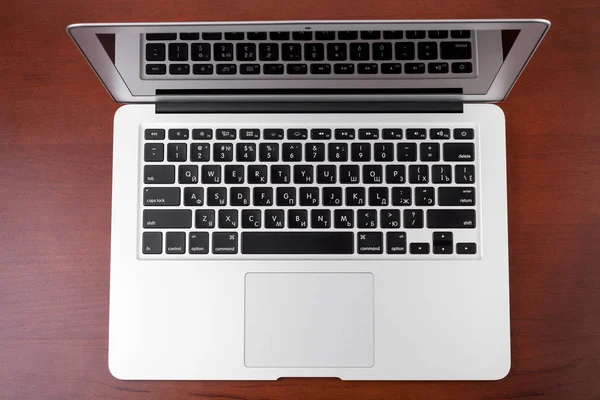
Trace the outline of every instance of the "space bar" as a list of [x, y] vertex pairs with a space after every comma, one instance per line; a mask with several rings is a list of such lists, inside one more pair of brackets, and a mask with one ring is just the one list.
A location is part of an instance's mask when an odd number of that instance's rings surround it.
[[354, 250], [354, 238], [352, 232], [313, 232], [242, 232], [242, 237], [241, 250], [242, 254], [353, 254]]

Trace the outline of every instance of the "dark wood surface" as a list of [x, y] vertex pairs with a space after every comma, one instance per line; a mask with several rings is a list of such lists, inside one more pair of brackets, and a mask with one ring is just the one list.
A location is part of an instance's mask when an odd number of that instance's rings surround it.
[[[312, 399], [436, 399], [600, 399], [600, 71], [600, 3], [596, 0], [475, 1], [375, 1], [371, 0], [307, 1], [169, 1], [5, 0], [0, 6], [0, 399], [101, 398]], [[503, 107], [507, 118], [508, 181], [512, 344], [512, 371], [506, 379], [495, 382], [345, 382], [332, 379], [286, 379], [274, 382], [129, 382], [114, 380], [107, 368], [112, 121], [117, 106], [111, 100], [64, 31], [67, 23], [84, 22], [305, 19], [515, 18], [520, 17], [548, 18], [554, 25]]]

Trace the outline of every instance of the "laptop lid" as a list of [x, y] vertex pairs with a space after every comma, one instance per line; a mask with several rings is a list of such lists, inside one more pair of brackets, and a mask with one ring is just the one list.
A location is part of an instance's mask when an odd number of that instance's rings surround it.
[[[505, 98], [550, 26], [547, 20], [525, 20], [319, 21], [164, 23], [74, 24], [67, 28], [69, 33], [115, 101], [122, 103], [145, 103], [210, 101], [236, 101], [257, 100], [336, 100], [498, 102]], [[295, 60], [284, 56], [286, 48], [299, 50], [301, 57]], [[309, 68], [314, 63], [330, 65], [328, 74]], [[264, 74], [273, 63], [281, 65], [276, 74]], [[351, 65], [351, 73], [336, 73], [343, 70], [335, 64]], [[278, 51], [274, 58], [266, 51], [274, 48]], [[307, 64], [309, 69], [293, 70], [302, 64]], [[320, 61], [306, 61], [309, 57]], [[254, 67], [260, 72], [251, 73]]]

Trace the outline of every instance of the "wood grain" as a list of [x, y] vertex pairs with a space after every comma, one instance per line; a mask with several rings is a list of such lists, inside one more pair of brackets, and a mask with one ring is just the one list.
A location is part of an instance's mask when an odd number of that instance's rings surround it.
[[[596, 0], [478, 1], [474, 0], [422, 1], [296, 1], [240, 0], [225, 2], [183, 0], [178, 2], [107, 0], [94, 2], [86, 0], [5, 0], [0, 6], [0, 336], [0, 399], [158, 398], [241, 399], [530, 399], [600, 399], [600, 73], [600, 3]], [[112, 378], [107, 369], [108, 291], [112, 131], [112, 116], [117, 109], [65, 33], [66, 24], [80, 22], [327, 19], [434, 18], [516, 18], [521, 17], [548, 18], [554, 25], [503, 107], [507, 117], [509, 220], [513, 365], [509, 377], [498, 382], [345, 382], [333, 379], [286, 379], [274, 382], [123, 382]]]

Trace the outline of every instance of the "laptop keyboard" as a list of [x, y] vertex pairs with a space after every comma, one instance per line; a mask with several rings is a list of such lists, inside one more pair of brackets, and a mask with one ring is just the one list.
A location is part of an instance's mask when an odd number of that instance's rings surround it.
[[476, 76], [474, 32], [470, 31], [439, 30], [433, 31], [372, 31], [214, 32], [182, 32], [148, 33], [143, 37], [143, 60], [142, 79], [220, 79], [285, 78], [289, 79], [342, 77], [363, 79], [367, 77], [421, 78], [425, 75], [432, 78], [466, 78]]
[[144, 126], [141, 130], [142, 173], [141, 177], [140, 258], [150, 258], [159, 256], [188, 257], [300, 256], [311, 255], [358, 258], [365, 257], [400, 258], [479, 258], [479, 237], [477, 195], [479, 182], [476, 172], [477, 131], [475, 127], [371, 126], [352, 128], [334, 126], [312, 127], [289, 126], [271, 127], [252, 127]]

